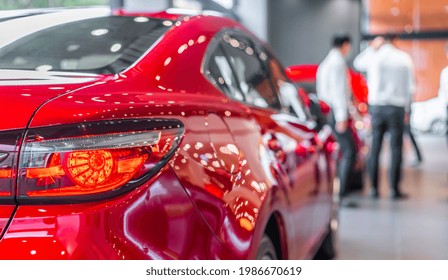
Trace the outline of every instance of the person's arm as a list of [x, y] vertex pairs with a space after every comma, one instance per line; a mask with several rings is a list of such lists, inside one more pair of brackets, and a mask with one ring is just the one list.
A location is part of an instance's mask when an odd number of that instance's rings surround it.
[[346, 93], [348, 89], [347, 86], [347, 69], [343, 63], [337, 63], [332, 67], [329, 79], [329, 81], [332, 87], [331, 96], [333, 113], [336, 121], [336, 130], [341, 133], [347, 129], [348, 125], [348, 107]]

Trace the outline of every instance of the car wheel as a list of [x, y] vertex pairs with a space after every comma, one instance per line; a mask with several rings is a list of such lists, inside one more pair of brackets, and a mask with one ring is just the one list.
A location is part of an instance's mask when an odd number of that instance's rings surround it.
[[447, 125], [445, 121], [441, 119], [436, 119], [438, 120], [434, 120], [431, 125], [431, 132], [437, 135], [445, 135], [447, 132]]
[[262, 239], [260, 243], [259, 248], [257, 254], [257, 260], [277, 260], [277, 256], [275, 248], [271, 240], [268, 235], [265, 234]]
[[314, 258], [314, 259], [319, 260], [329, 260], [333, 259], [336, 255], [336, 253], [334, 241], [335, 240], [334, 235], [334, 231], [330, 228], [319, 248]]

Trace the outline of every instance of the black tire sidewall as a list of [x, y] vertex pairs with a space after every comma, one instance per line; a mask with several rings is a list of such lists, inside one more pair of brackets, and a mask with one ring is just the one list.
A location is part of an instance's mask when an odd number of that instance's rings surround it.
[[267, 259], [272, 260], [276, 260], [278, 259], [275, 248], [271, 240], [268, 235], [265, 234], [260, 242], [259, 248], [258, 250], [256, 259], [259, 260]]

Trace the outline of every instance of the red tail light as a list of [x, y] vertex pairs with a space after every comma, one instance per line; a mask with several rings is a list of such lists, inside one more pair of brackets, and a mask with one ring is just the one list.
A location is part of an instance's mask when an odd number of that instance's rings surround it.
[[0, 178], [11, 178], [12, 172], [13, 171], [9, 168], [5, 169], [0, 169]]
[[[12, 170], [11, 168], [8, 168], [4, 169], [0, 169], [0, 181], [6, 181], [11, 180], [12, 176]], [[0, 197], [7, 197], [12, 195], [11, 191], [2, 191], [1, 182], [0, 185]], [[7, 186], [3, 187], [6, 188], [6, 187]], [[8, 189], [10, 189], [9, 186]]]
[[17, 147], [21, 137], [22, 137], [23, 131], [18, 130], [14, 131], [0, 132], [0, 204], [13, 204], [14, 202], [13, 198], [14, 194], [14, 171], [16, 167], [17, 155]]
[[160, 170], [170, 158], [177, 148], [183, 133], [183, 127], [180, 122], [171, 120], [128, 120], [126, 121], [93, 123], [74, 126], [65, 126], [33, 130], [28, 132], [24, 142], [20, 156], [19, 177], [18, 183], [20, 199], [24, 201], [36, 199], [55, 199], [59, 202], [65, 197], [68, 202], [114, 196], [134, 187]]

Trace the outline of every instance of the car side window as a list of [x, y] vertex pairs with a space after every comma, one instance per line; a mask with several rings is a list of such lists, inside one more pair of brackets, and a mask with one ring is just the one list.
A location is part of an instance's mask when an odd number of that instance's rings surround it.
[[266, 69], [262, 63], [258, 54], [255, 50], [252, 43], [247, 39], [240, 36], [225, 34], [221, 43], [222, 51], [226, 56], [235, 76], [237, 82], [246, 103], [263, 108], [270, 108], [280, 110], [281, 106], [279, 99], [271, 84], [269, 75]]
[[218, 45], [210, 56], [206, 70], [206, 72], [211, 79], [212, 83], [219, 88], [231, 98], [240, 101], [244, 101], [244, 97], [239, 88], [238, 83], [235, 78], [232, 72], [232, 69], [227, 59], [224, 55], [220, 46]]
[[293, 83], [289, 81], [284, 72], [284, 69], [281, 65], [278, 60], [274, 58], [271, 54], [267, 54], [268, 58], [266, 62], [267, 66], [269, 69], [272, 82], [275, 88], [279, 95], [283, 105], [286, 112], [295, 116], [300, 119], [304, 120], [308, 119], [307, 109], [303, 101], [298, 93], [298, 89], [296, 87]]

